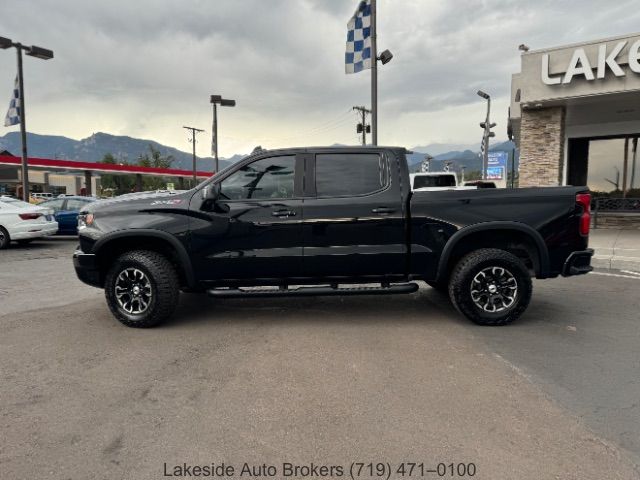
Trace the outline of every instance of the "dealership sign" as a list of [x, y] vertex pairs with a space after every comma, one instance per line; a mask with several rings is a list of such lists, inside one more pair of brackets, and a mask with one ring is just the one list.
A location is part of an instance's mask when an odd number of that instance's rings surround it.
[[[564, 75], [556, 75], [552, 76], [549, 71], [550, 56], [547, 54], [542, 54], [542, 71], [541, 75], [543, 83], [547, 85], [570, 84], [574, 77], [584, 78], [588, 81], [592, 81], [598, 79], [604, 79], [608, 72], [618, 77], [625, 77], [626, 73], [619, 63], [620, 59], [620, 54], [627, 44], [627, 41], [620, 41], [608, 49], [608, 45], [604, 43], [598, 46], [598, 50], [597, 63], [592, 65], [584, 48], [575, 48]], [[630, 46], [626, 60], [630, 71], [636, 74], [640, 74], [640, 40], [637, 40]]]
[[507, 166], [508, 152], [500, 151], [493, 151], [488, 153], [486, 172], [486, 179], [494, 182], [498, 188], [506, 188], [507, 172]]

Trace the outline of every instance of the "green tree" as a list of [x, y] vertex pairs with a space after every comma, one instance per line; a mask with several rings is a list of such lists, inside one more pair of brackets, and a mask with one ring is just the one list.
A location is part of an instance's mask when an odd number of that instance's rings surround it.
[[[104, 174], [101, 177], [101, 194], [107, 196], [118, 195], [132, 191], [135, 184], [135, 178], [130, 175]], [[100, 163], [116, 165], [117, 164], [126, 165], [127, 161], [119, 161], [112, 153], [106, 153]]]
[[[175, 158], [171, 155], [162, 155], [159, 149], [148, 143], [149, 152], [146, 152], [138, 157], [137, 163], [139, 166], [151, 168], [161, 168], [165, 169], [170, 168]], [[143, 177], [143, 190], [157, 190], [166, 188], [166, 182], [164, 178], [160, 177]]]

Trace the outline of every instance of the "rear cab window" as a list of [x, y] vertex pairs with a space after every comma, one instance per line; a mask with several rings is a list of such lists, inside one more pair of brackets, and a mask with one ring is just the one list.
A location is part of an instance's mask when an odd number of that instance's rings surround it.
[[389, 168], [387, 158], [378, 153], [327, 153], [316, 155], [315, 170], [315, 184], [317, 197], [357, 196], [371, 194], [385, 189], [389, 184]]
[[433, 187], [456, 187], [455, 180], [453, 175], [432, 175], [430, 176], [425, 175], [414, 177], [413, 189]]

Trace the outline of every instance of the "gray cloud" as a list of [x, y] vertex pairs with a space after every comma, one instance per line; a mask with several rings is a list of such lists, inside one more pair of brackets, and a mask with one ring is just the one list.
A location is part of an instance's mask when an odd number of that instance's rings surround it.
[[[0, 35], [54, 49], [57, 58], [49, 62], [25, 59], [30, 126], [34, 131], [81, 137], [98, 130], [147, 137], [185, 149], [181, 125], [187, 121], [207, 128], [209, 121], [208, 94], [219, 93], [238, 99], [238, 108], [224, 114], [225, 128], [222, 134], [227, 154], [273, 138], [288, 138], [300, 143], [356, 142], [352, 117], [344, 113], [354, 104], [369, 104], [369, 73], [345, 76], [342, 63], [347, 21], [358, 0], [185, 0], [178, 2], [151, 0], [92, 2], [76, 0], [0, 1], [3, 14], [0, 18]], [[479, 1], [379, 0], [379, 47], [393, 50], [394, 60], [380, 69], [381, 139], [385, 142], [410, 146], [437, 141], [471, 142], [478, 139], [477, 124], [484, 106], [474, 93], [479, 87], [490, 92], [505, 111], [511, 74], [519, 69], [518, 43], [528, 43], [533, 49], [636, 31], [640, 16], [635, 0], [605, 4], [594, 0], [540, 1], [490, 0]], [[0, 108], [4, 108], [3, 90], [8, 98], [15, 70], [15, 58], [7, 51], [0, 51]], [[506, 121], [506, 112], [498, 110], [499, 121]]]

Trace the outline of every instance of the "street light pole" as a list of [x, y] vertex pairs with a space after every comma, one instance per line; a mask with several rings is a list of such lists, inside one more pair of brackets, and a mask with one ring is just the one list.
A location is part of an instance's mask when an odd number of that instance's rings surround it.
[[217, 121], [217, 105], [224, 106], [234, 107], [236, 104], [236, 100], [224, 99], [219, 95], [210, 95], [210, 103], [212, 103], [213, 109], [212, 132], [212, 155], [214, 156], [215, 164], [215, 173], [219, 172], [218, 144]]
[[29, 184], [28, 165], [27, 143], [26, 134], [26, 113], [23, 75], [22, 52], [22, 44], [16, 43], [17, 61], [20, 107], [20, 123], [22, 154], [22, 185], [23, 201], [29, 202], [30, 190]]
[[486, 93], [478, 89], [477, 95], [487, 100], [487, 110], [485, 122], [480, 123], [480, 127], [484, 129], [483, 135], [482, 148], [483, 152], [482, 165], [482, 180], [486, 180], [486, 172], [488, 164], [489, 143], [489, 139], [495, 136], [495, 133], [490, 130], [497, 125], [494, 123], [490, 123], [490, 113], [491, 97]]
[[213, 112], [212, 125], [212, 154], [214, 155], [215, 167], [214, 166], [216, 174], [219, 169], [218, 143], [217, 132], [217, 103], [212, 103]]
[[370, 44], [371, 48], [371, 115], [372, 139], [372, 145], [377, 146], [378, 144], [378, 100], [377, 63], [378, 59], [377, 52], [377, 11], [376, 0], [371, 0], [370, 6], [371, 10], [371, 31], [370, 29], [371, 40]]
[[26, 115], [22, 55], [23, 49], [27, 55], [46, 60], [50, 59], [54, 57], [53, 51], [37, 46], [25, 46], [18, 42], [14, 42], [10, 39], [4, 37], [0, 37], [0, 49], [7, 49], [15, 46], [17, 52], [18, 85], [19, 91], [19, 112], [22, 150], [21, 169], [23, 201], [29, 202], [29, 190], [28, 159], [26, 129]]

